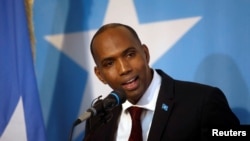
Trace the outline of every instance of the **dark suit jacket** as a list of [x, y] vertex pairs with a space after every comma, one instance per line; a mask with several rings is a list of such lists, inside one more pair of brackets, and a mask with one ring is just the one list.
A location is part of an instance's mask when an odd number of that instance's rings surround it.
[[[226, 98], [221, 90], [217, 88], [201, 84], [176, 80], [173, 79], [162, 71], [160, 70], [156, 70], [162, 78], [161, 86], [160, 89], [150, 130], [148, 137], [148, 141], [191, 141], [210, 140], [206, 137], [211, 135], [211, 128], [217, 128], [235, 126], [240, 124], [238, 119], [231, 110], [226, 99]], [[111, 111], [112, 117], [110, 121], [106, 121], [107, 116], [102, 116], [104, 115], [94, 117], [88, 120], [86, 124], [86, 135], [85, 140], [98, 141], [114, 141], [116, 137], [116, 133], [118, 125], [118, 120], [121, 113], [121, 106], [117, 106]], [[163, 105], [168, 105], [168, 108], [164, 110]]]

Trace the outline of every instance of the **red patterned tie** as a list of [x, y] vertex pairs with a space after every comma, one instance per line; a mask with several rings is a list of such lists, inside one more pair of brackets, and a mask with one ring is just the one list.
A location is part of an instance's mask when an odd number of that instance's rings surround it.
[[142, 141], [142, 134], [141, 119], [141, 113], [143, 109], [138, 107], [130, 107], [128, 110], [131, 116], [132, 120], [132, 128], [129, 139], [128, 141]]

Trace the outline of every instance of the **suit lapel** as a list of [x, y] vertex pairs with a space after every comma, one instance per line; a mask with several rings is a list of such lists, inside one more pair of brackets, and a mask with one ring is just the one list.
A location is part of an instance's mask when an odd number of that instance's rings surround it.
[[170, 115], [174, 106], [174, 95], [173, 91], [174, 85], [174, 80], [163, 72], [159, 70], [156, 71], [161, 75], [162, 79], [161, 85], [159, 93], [157, 100], [155, 111], [152, 122], [148, 138], [148, 141], [156, 141], [154, 140], [160, 141], [160, 140], [165, 128], [166, 128], [168, 121]]

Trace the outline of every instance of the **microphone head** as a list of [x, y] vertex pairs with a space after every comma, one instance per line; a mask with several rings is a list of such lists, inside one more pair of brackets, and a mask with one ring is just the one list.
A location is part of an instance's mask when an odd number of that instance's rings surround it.
[[116, 98], [117, 104], [118, 105], [123, 104], [126, 100], [126, 95], [124, 91], [122, 90], [115, 90], [110, 93], [110, 94], [114, 96]]
[[100, 99], [94, 103], [93, 109], [95, 109], [95, 113], [100, 113], [100, 112], [112, 110], [113, 108], [119, 105], [120, 105], [126, 101], [126, 96], [124, 92], [122, 91], [115, 90], [111, 92], [106, 98], [102, 99]]

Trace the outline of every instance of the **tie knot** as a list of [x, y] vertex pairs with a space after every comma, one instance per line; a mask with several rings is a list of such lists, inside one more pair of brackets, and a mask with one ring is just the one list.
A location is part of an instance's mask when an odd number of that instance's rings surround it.
[[130, 114], [132, 119], [136, 120], [140, 120], [141, 115], [143, 108], [137, 107], [131, 106], [133, 107], [128, 108], [128, 110]]

